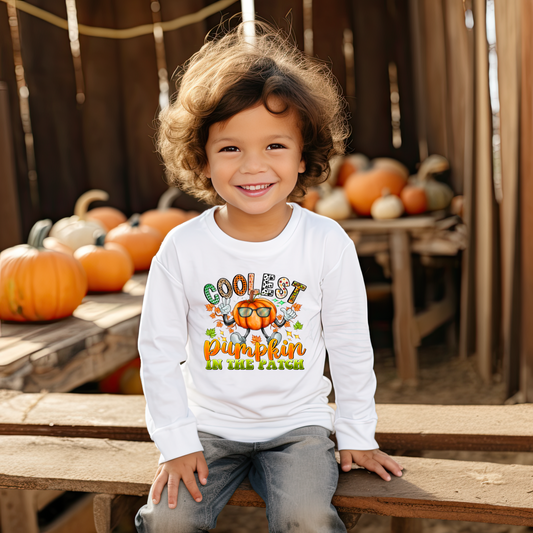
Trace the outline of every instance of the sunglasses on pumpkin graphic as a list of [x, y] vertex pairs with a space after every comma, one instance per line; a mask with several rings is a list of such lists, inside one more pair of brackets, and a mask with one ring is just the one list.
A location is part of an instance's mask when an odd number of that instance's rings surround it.
[[256, 312], [259, 317], [267, 317], [269, 316], [271, 312], [271, 308], [267, 307], [262, 307], [255, 309], [254, 309], [247, 307], [242, 307], [238, 309], [238, 311], [239, 315], [244, 318], [250, 317], [254, 311]]

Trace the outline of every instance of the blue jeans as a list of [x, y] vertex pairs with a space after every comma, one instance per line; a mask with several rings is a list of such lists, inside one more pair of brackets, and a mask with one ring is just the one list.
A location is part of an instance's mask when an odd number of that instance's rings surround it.
[[202, 533], [215, 528], [217, 517], [241, 482], [248, 476], [251, 485], [265, 502], [270, 533], [302, 532], [307, 533], [346, 533], [346, 529], [331, 501], [337, 486], [339, 471], [334, 455], [334, 444], [329, 438], [330, 431], [320, 426], [308, 426], [293, 430], [268, 442], [246, 443], [229, 440], [199, 431], [209, 472], [207, 484], [201, 485], [196, 474], [196, 481], [203, 498], [201, 502], [194, 501], [184, 484], [180, 481], [177, 506], [173, 510], [168, 507], [167, 486], [163, 490], [159, 504], [153, 505], [150, 491], [147, 504], [140, 509], [135, 519], [135, 523], [138, 533]]

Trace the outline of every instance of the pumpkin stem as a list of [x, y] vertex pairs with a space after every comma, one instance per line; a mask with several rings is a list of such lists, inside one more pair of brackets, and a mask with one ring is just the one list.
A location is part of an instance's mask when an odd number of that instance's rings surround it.
[[49, 218], [35, 223], [30, 232], [28, 239], [28, 245], [29, 245], [38, 249], [43, 249], [44, 247], [43, 242], [50, 230], [52, 226], [52, 222]]
[[429, 175], [439, 173], [449, 169], [449, 163], [447, 159], [441, 155], [433, 154], [426, 159], [420, 166], [417, 175], [417, 179], [421, 181], [425, 181]]
[[250, 292], [250, 301], [254, 301], [257, 295], [258, 295], [260, 291], [257, 289], [252, 289]]
[[140, 226], [140, 216], [137, 212], [136, 214], [133, 214], [128, 221], [131, 227], [136, 227]]
[[94, 189], [86, 192], [79, 197], [75, 205], [74, 210], [74, 215], [76, 215], [81, 219], [79, 220], [84, 220], [89, 204], [94, 201], [99, 200], [103, 201], [107, 201], [109, 197], [108, 193], [102, 190]]
[[105, 241], [106, 233], [98, 232], [99, 231], [95, 232], [95, 245], [97, 246], [101, 246], [103, 247], [105, 243]]
[[174, 200], [181, 195], [181, 190], [175, 187], [169, 187], [161, 196], [158, 203], [157, 209], [160, 211], [164, 211], [168, 210], [171, 206]]

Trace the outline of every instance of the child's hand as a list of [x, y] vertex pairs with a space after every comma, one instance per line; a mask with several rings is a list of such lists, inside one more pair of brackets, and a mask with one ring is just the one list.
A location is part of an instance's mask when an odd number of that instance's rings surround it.
[[385, 468], [400, 478], [402, 474], [403, 467], [386, 454], [378, 449], [365, 451], [351, 450], [340, 450], [341, 465], [342, 471], [349, 471], [352, 466], [352, 461], [358, 465], [365, 468], [370, 471], [377, 473], [380, 477], [387, 481], [392, 480]]
[[178, 488], [180, 480], [182, 480], [193, 498], [199, 503], [202, 499], [201, 494], [197, 486], [194, 472], [197, 471], [200, 482], [205, 485], [207, 481], [208, 469], [203, 453], [199, 451], [163, 463], [159, 466], [154, 479], [152, 493], [153, 504], [158, 504], [164, 486], [168, 484], [168, 504], [169, 508], [175, 508], [177, 503]]

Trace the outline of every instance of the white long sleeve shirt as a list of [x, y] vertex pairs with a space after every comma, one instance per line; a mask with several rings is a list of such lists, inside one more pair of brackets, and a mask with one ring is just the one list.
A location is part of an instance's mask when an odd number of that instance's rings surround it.
[[[202, 450], [198, 430], [236, 441], [256, 442], [269, 440], [294, 429], [308, 425], [319, 425], [336, 432], [339, 449], [369, 450], [378, 447], [374, 437], [377, 418], [374, 403], [376, 381], [373, 369], [373, 354], [369, 334], [365, 286], [353, 242], [336, 222], [308, 211], [295, 204], [290, 204], [293, 209], [290, 221], [276, 238], [262, 242], [247, 242], [234, 239], [220, 229], [214, 219], [215, 207], [172, 230], [165, 239], [151, 266], [142, 311], [139, 338], [142, 383], [147, 403], [146, 415], [148, 431], [161, 453], [161, 462]], [[338, 410], [327, 406], [332, 384], [323, 374], [327, 348]]]

